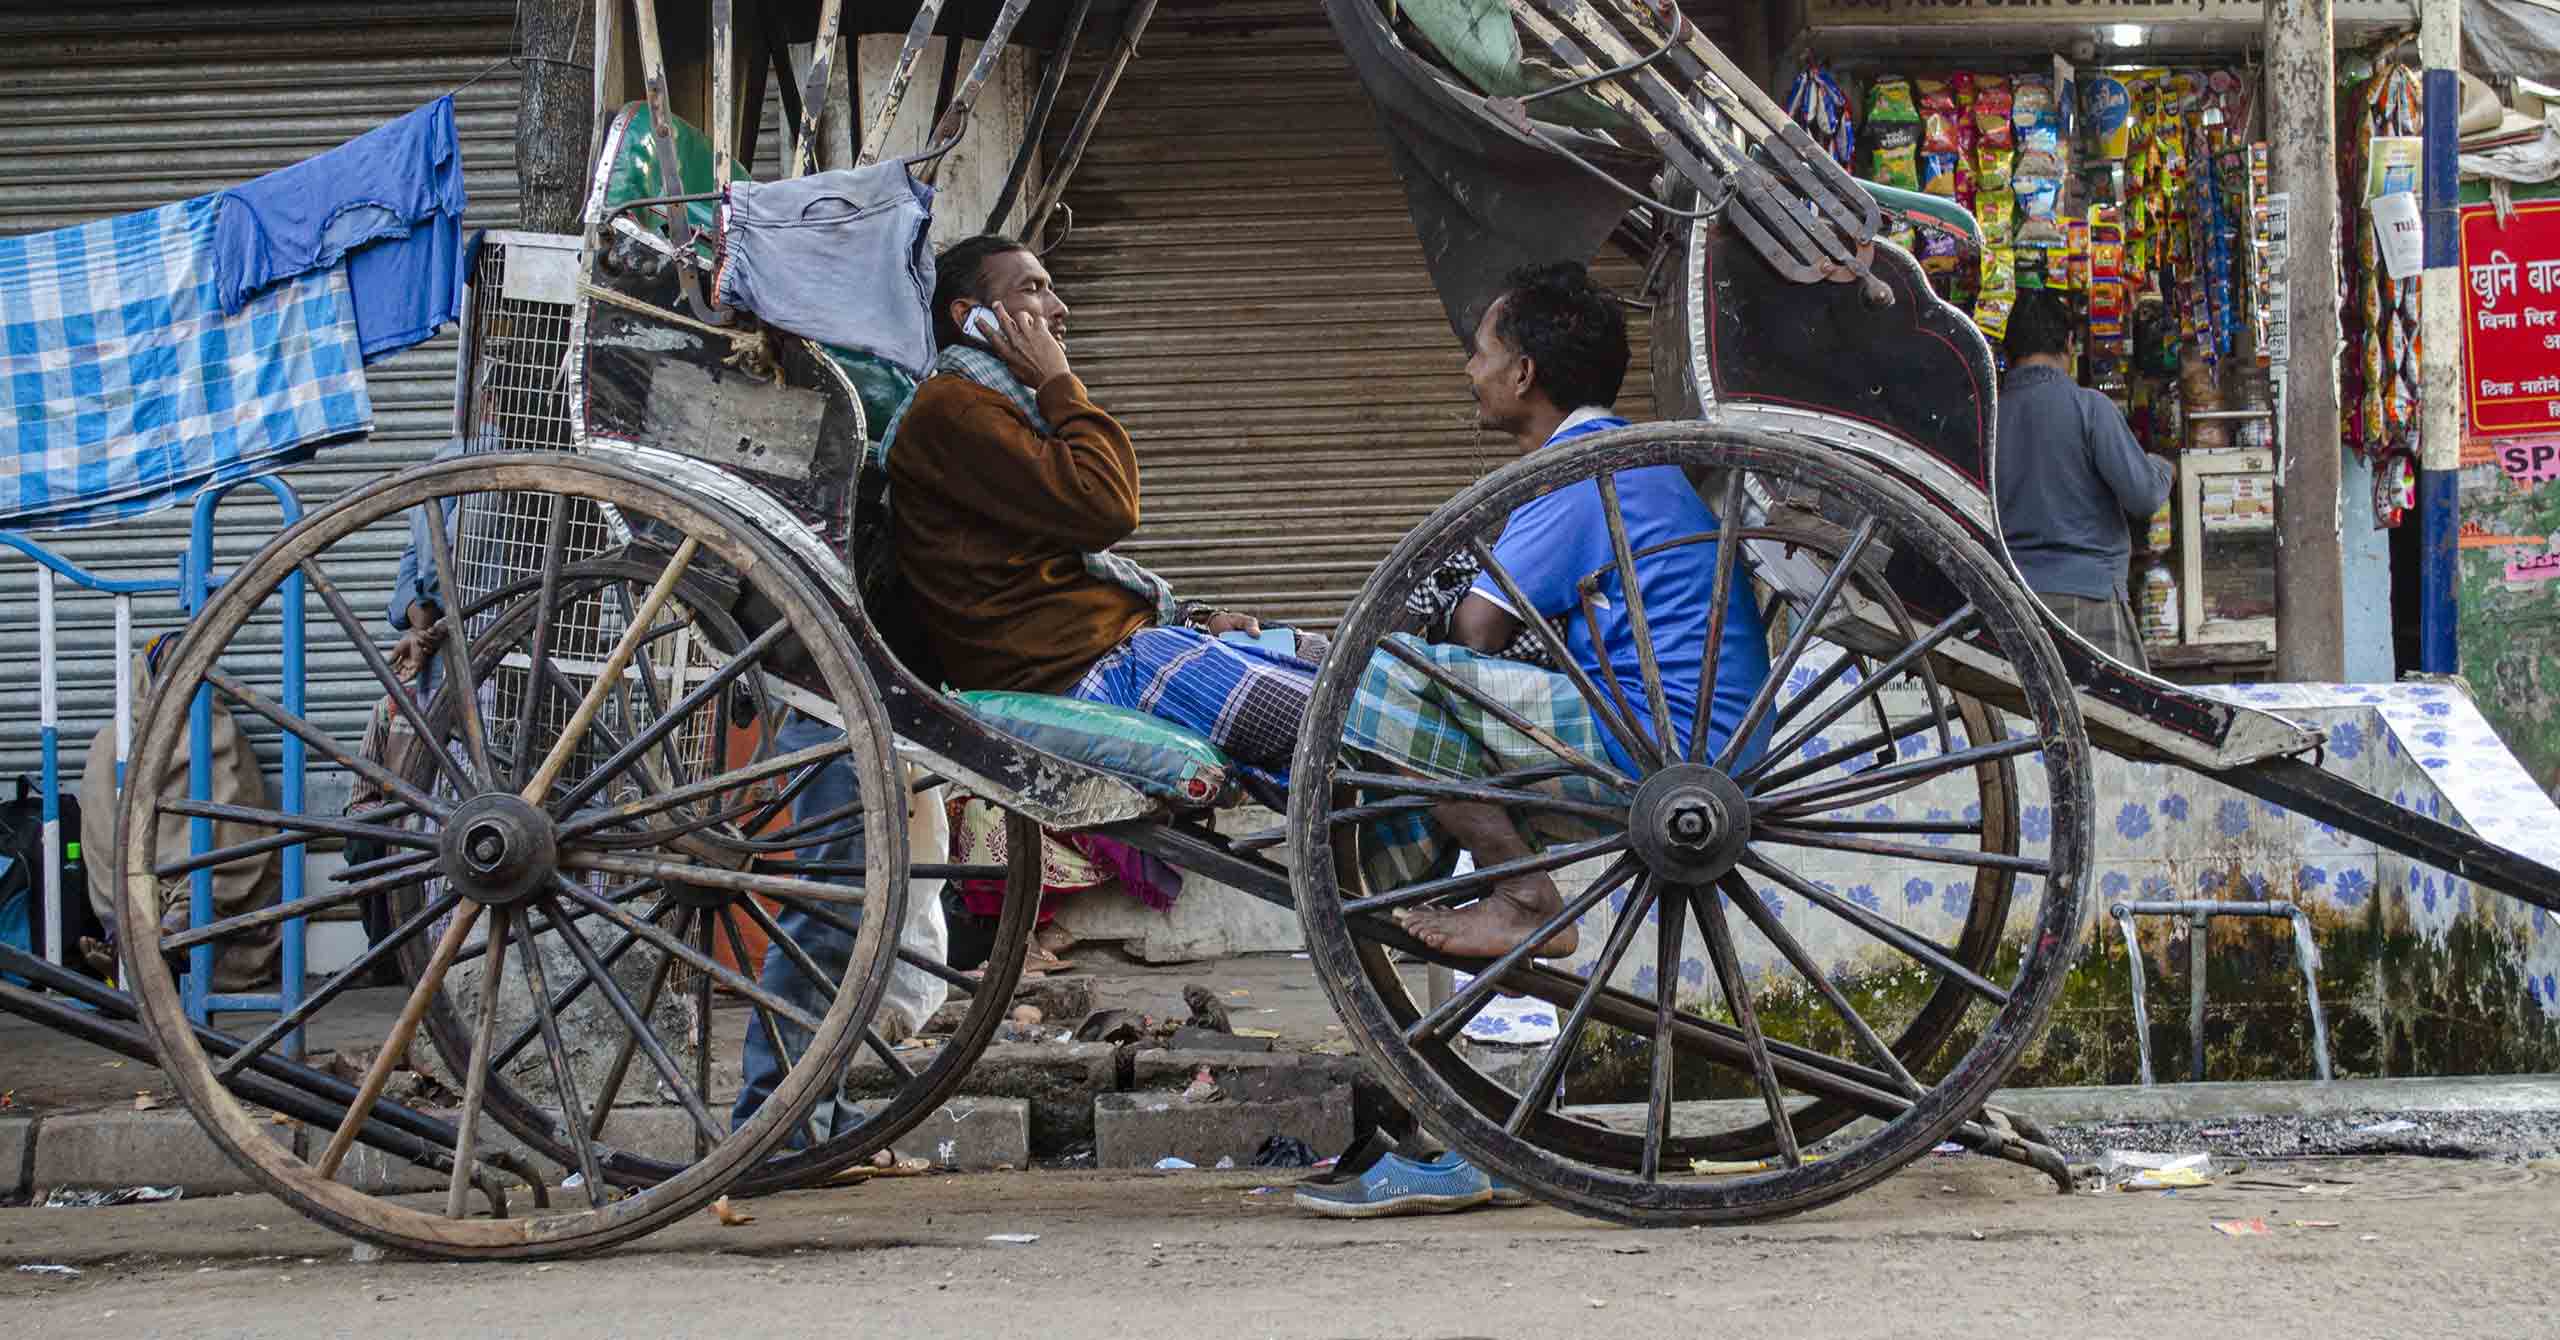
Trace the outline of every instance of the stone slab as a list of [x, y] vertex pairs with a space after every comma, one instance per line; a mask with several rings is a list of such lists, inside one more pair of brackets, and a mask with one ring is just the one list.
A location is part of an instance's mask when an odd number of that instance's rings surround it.
[[[199, 1126], [183, 1107], [165, 1110], [75, 1113], [48, 1117], [37, 1135], [31, 1190], [60, 1187], [113, 1188], [140, 1185], [182, 1185], [189, 1196], [262, 1190]], [[289, 1142], [295, 1127], [274, 1127], [270, 1137]]]
[[33, 1118], [0, 1119], [0, 1198], [16, 1199], [26, 1196], [30, 1188], [30, 1157], [36, 1132], [37, 1120]]
[[1300, 1097], [1359, 1082], [1366, 1074], [1365, 1064], [1356, 1057], [1291, 1052], [1146, 1048], [1133, 1053], [1127, 1090], [1184, 1089], [1204, 1064], [1231, 1096], [1242, 1098]]
[[1179, 1091], [1147, 1091], [1098, 1095], [1094, 1101], [1096, 1164], [1103, 1168], [1148, 1168], [1167, 1157], [1182, 1158], [1200, 1168], [1214, 1168], [1221, 1158], [1232, 1159], [1235, 1167], [1249, 1166], [1264, 1143], [1273, 1136], [1287, 1136], [1325, 1152], [1348, 1147], [1353, 1131], [1353, 1095], [1349, 1086], [1335, 1085], [1311, 1096], [1255, 1101], [1237, 1100], [1209, 1103], [1185, 1103]]
[[937, 1109], [891, 1146], [899, 1159], [923, 1158], [937, 1167], [962, 1171], [991, 1171], [999, 1168], [1026, 1169], [1030, 1160], [1031, 1103], [1021, 1098], [962, 1095]]
[[[1094, 1139], [1091, 1095], [1119, 1088], [1119, 1049], [1104, 1043], [997, 1044], [988, 1046], [969, 1070], [968, 1085], [974, 1092], [985, 1096], [1024, 1099], [1028, 1105], [1031, 1148], [1046, 1156], [1067, 1152]], [[866, 1050], [858, 1056], [846, 1080], [847, 1093], [857, 1098], [886, 1096], [894, 1092], [900, 1081]]]

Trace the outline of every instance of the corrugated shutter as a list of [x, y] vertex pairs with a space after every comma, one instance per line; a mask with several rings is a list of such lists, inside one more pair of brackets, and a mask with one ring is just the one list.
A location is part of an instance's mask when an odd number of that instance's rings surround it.
[[[1131, 429], [1143, 466], [1145, 526], [1120, 548], [1165, 573], [1186, 595], [1308, 626], [1330, 626], [1385, 551], [1436, 506], [1513, 455], [1509, 441], [1477, 430], [1457, 347], [1433, 291], [1373, 114], [1319, 8], [1298, 3], [1165, 0], [1067, 192], [1075, 228], [1048, 260], [1071, 307], [1071, 357], [1099, 400]], [[1629, 313], [1636, 349], [1622, 411], [1641, 419], [1651, 410], [1643, 313]], [[1612, 253], [1598, 268], [1607, 282], [1632, 293], [1638, 267]], [[1072, 78], [1053, 137], [1082, 98], [1083, 77]], [[1099, 65], [1099, 50], [1080, 53], [1081, 76]]]
[[[502, 0], [370, 3], [12, 5], [0, 10], [0, 233], [35, 232], [202, 194], [321, 152], [462, 84], [512, 50], [513, 7]], [[329, 449], [288, 476], [310, 509], [389, 470], [423, 460], [451, 435], [455, 340], [451, 333], [367, 370], [377, 429], [370, 441]], [[112, 604], [62, 586], [60, 675], [66, 779], [76, 781], [85, 742], [113, 716]], [[473, 227], [508, 226], [516, 216], [513, 145], [517, 73], [503, 64], [456, 97]], [[34, 771], [37, 756], [36, 633], [32, 564], [0, 561], [0, 775]], [[39, 537], [85, 567], [117, 577], [171, 577], [184, 547], [189, 511], [176, 509], [127, 524]], [[310, 602], [309, 709], [323, 726], [352, 746], [378, 689], [316, 599]], [[395, 524], [382, 526], [331, 573], [360, 612], [379, 618], [406, 533]], [[274, 534], [278, 512], [253, 485], [224, 507], [216, 568], [229, 571]], [[280, 677], [279, 634], [272, 620], [233, 643], [233, 671], [272, 692]], [[137, 599], [137, 639], [181, 623], [172, 599]], [[252, 735], [272, 767], [274, 734], [260, 726]]]

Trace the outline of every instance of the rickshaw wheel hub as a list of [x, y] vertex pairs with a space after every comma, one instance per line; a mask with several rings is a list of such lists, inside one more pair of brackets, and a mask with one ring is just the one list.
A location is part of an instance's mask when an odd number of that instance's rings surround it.
[[1749, 839], [1749, 801], [1739, 786], [1719, 769], [1681, 762], [1654, 773], [1639, 787], [1629, 814], [1629, 832], [1633, 848], [1654, 875], [1686, 884], [1710, 883], [1732, 869]]
[[511, 793], [492, 793], [472, 798], [458, 806], [440, 834], [439, 853], [442, 871], [456, 891], [486, 906], [509, 905], [526, 898], [558, 869], [557, 829], [548, 814]]

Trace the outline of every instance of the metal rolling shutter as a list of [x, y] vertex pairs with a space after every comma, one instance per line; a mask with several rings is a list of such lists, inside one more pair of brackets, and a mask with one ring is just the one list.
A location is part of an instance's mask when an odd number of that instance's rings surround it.
[[[0, 233], [40, 231], [206, 193], [318, 153], [459, 86], [512, 50], [512, 6], [501, 0], [369, 3], [7, 5], [0, 8]], [[423, 460], [451, 436], [455, 340], [451, 333], [367, 370], [377, 429], [370, 441], [327, 449], [288, 476], [309, 509], [388, 471]], [[76, 783], [82, 748], [113, 715], [112, 602], [58, 583], [64, 775]], [[13, 555], [0, 560], [0, 703], [0, 777], [37, 767], [36, 630], [33, 565]], [[512, 154], [517, 72], [503, 64], [456, 97], [473, 227], [508, 226], [517, 214]], [[83, 566], [113, 577], [174, 577], [191, 513], [178, 508], [127, 524], [37, 537]], [[352, 746], [378, 690], [317, 599], [309, 601], [308, 703], [314, 718]], [[406, 530], [390, 523], [367, 535], [360, 560], [331, 570], [359, 611], [375, 617], [385, 604]], [[253, 485], [224, 506], [216, 546], [217, 571], [229, 571], [275, 534], [278, 512]], [[233, 645], [232, 670], [270, 692], [280, 681], [280, 633], [272, 616]], [[136, 640], [181, 624], [170, 597], [136, 598]], [[272, 768], [275, 737], [261, 722], [251, 736]]]
[[[1144, 469], [1144, 527], [1120, 548], [1168, 575], [1185, 595], [1308, 626], [1330, 626], [1385, 551], [1440, 503], [1514, 455], [1508, 440], [1476, 430], [1458, 348], [1434, 295], [1371, 110], [1318, 7], [1265, 0], [1165, 0], [1066, 194], [1075, 228], [1048, 260], [1071, 307], [1071, 358], [1100, 401], [1131, 429]], [[1644, 314], [1629, 312], [1635, 355], [1621, 409], [1639, 420], [1651, 413]], [[1639, 267], [1613, 253], [1597, 269], [1624, 293], [1634, 290]], [[1082, 79], [1072, 74], [1052, 142], [1082, 98]], [[1079, 53], [1084, 76], [1100, 63], [1099, 50]]]

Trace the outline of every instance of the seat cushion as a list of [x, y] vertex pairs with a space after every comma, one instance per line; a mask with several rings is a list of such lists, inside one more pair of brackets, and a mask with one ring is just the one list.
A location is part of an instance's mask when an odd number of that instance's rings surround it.
[[1226, 755], [1209, 741], [1161, 718], [1131, 709], [1058, 696], [1009, 691], [966, 691], [954, 695], [977, 716], [1005, 733], [1039, 749], [1127, 781], [1150, 796], [1187, 807], [1215, 807], [1233, 800], [1238, 772]]

